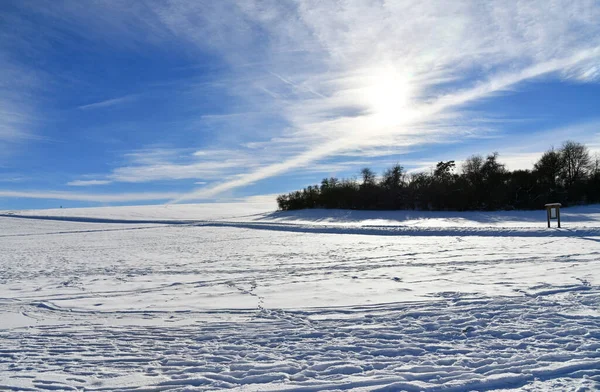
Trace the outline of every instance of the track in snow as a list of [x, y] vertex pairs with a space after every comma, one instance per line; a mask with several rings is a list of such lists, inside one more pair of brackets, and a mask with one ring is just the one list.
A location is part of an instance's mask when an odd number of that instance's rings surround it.
[[[237, 312], [238, 321], [218, 321], [231, 314], [214, 314], [215, 320], [194, 320], [194, 315], [189, 315], [181, 326], [182, 314], [165, 314], [166, 319], [172, 318], [173, 325], [147, 325], [134, 319], [116, 320], [117, 314], [108, 314], [98, 318], [92, 314], [48, 315], [56, 324], [24, 330], [1, 332], [0, 365], [10, 377], [1, 387], [7, 389], [72, 389], [133, 391], [142, 386], [163, 390], [194, 386], [201, 390], [246, 387], [255, 390], [266, 388], [299, 390], [348, 389], [368, 386], [385, 390], [434, 391], [490, 390], [501, 387], [522, 387], [534, 381], [560, 378], [585, 379], [584, 384], [591, 388], [600, 388], [600, 327], [597, 316], [591, 317], [586, 311], [598, 304], [599, 295], [596, 291], [576, 293], [562, 298], [529, 298], [461, 299], [459, 295], [450, 299], [415, 305], [397, 304], [298, 311], [268, 310]], [[22, 309], [40, 318], [52, 309]], [[148, 314], [148, 320], [158, 316]]]
[[[551, 232], [530, 228], [434, 228], [362, 227], [284, 222], [199, 221], [176, 224], [140, 219], [136, 222], [23, 219], [0, 217], [0, 350], [0, 390], [216, 390], [383, 390], [387, 391], [540, 390], [594, 390], [600, 388], [600, 240], [593, 227]], [[377, 231], [403, 231], [402, 235], [380, 235]], [[537, 230], [541, 235], [518, 235]]]

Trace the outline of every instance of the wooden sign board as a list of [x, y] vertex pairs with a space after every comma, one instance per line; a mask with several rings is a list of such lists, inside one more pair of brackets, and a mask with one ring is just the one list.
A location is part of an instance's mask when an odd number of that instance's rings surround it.
[[559, 203], [550, 203], [545, 205], [545, 206], [547, 213], [547, 220], [548, 228], [552, 227], [551, 226], [551, 220], [557, 220], [558, 226], [559, 229], [561, 227], [560, 214], [560, 210], [561, 204]]

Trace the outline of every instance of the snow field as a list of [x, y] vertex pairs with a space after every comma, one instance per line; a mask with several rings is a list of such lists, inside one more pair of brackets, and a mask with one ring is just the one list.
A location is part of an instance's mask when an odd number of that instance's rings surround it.
[[565, 230], [546, 230], [534, 212], [463, 217], [421, 213], [418, 219], [405, 213], [391, 213], [392, 219], [381, 220], [381, 213], [311, 211], [295, 213], [258, 213], [256, 208], [234, 210], [237, 215], [201, 217], [197, 208], [171, 206], [170, 216], [147, 207], [79, 211], [61, 210], [61, 220], [54, 220], [52, 212], [22, 212], [17, 215], [45, 215], [46, 220], [10, 216], [0, 217], [0, 390], [115, 390], [119, 391], [208, 390], [372, 390], [389, 391], [600, 390], [600, 234], [597, 207], [583, 207], [562, 213]]

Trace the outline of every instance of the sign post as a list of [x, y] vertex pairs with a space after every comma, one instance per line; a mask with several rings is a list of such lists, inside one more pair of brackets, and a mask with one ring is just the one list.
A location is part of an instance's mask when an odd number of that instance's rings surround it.
[[545, 206], [547, 213], [547, 220], [548, 228], [552, 227], [551, 226], [551, 220], [557, 220], [558, 226], [559, 229], [561, 226], [560, 215], [560, 211], [561, 203], [550, 203], [545, 205]]

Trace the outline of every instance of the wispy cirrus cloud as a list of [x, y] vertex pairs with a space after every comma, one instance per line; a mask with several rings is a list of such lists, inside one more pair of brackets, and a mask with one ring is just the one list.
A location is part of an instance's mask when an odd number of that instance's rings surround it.
[[[280, 1], [236, 1], [200, 2], [171, 0], [162, 2], [97, 2], [83, 6], [77, 2], [67, 2], [60, 7], [39, 6], [36, 11], [61, 21], [69, 32], [85, 31], [92, 39], [113, 42], [120, 47], [169, 46], [192, 57], [209, 52], [219, 57], [227, 66], [226, 75], [219, 74], [211, 83], [211, 89], [226, 92], [233, 105], [218, 113], [202, 113], [184, 120], [192, 132], [209, 126], [219, 138], [210, 148], [194, 148], [142, 149], [135, 145], [118, 166], [98, 177], [97, 181], [124, 182], [149, 182], [170, 179], [187, 179], [205, 183], [203, 188], [174, 197], [175, 202], [213, 196], [294, 170], [309, 170], [313, 164], [352, 165], [373, 157], [393, 156], [426, 145], [454, 142], [459, 139], [485, 137], [501, 130], [494, 124], [481, 124], [489, 113], [473, 113], [469, 106], [515, 90], [527, 82], [544, 78], [582, 83], [595, 82], [600, 78], [598, 63], [600, 59], [600, 7], [595, 2], [566, 0], [506, 2], [459, 0], [448, 2], [354, 0], [350, 2], [325, 2], [316, 0]], [[189, 79], [181, 82], [192, 86], [184, 93], [192, 113], [196, 104], [210, 99], [202, 80], [196, 87]], [[81, 109], [106, 108], [125, 103], [127, 96], [84, 105]]]
[[111, 194], [93, 193], [81, 193], [62, 191], [48, 191], [44, 190], [36, 191], [22, 191], [0, 190], [0, 197], [9, 198], [53, 199], [58, 200], [83, 201], [88, 202], [111, 203], [121, 203], [143, 201], [165, 201], [177, 196], [176, 192], [150, 192], [128, 193]]
[[138, 94], [133, 94], [120, 97], [108, 99], [101, 101], [83, 105], [79, 106], [78, 105], [78, 109], [83, 110], [87, 110], [105, 108], [118, 106], [127, 103], [134, 101], [138, 98]]
[[[440, 4], [413, 1], [376, 3], [365, 1], [338, 3], [300, 1], [294, 6], [248, 2], [235, 8], [245, 23], [259, 27], [263, 34], [272, 39], [261, 51], [269, 60], [263, 67], [268, 75], [259, 77], [255, 83], [257, 90], [266, 91], [260, 105], [277, 104], [289, 127], [276, 136], [304, 141], [305, 150], [276, 163], [249, 170], [245, 175], [182, 196], [175, 201], [212, 196], [351, 150], [395, 146], [400, 149], [420, 144], [451, 141], [464, 132], [468, 121], [461, 114], [465, 106], [513, 88], [523, 82], [548, 75], [558, 79], [571, 79], [585, 82], [597, 80], [597, 61], [600, 57], [600, 30], [594, 21], [600, 14], [599, 8], [588, 2], [554, 1], [552, 5], [533, 2], [504, 4], [463, 1]], [[185, 8], [164, 8], [165, 23], [194, 42], [197, 32], [189, 26], [189, 21], [198, 17], [198, 10], [188, 3]], [[280, 18], [285, 11], [295, 16]], [[285, 52], [283, 48], [299, 50]]]
[[10, 153], [9, 145], [37, 138], [38, 137], [33, 130], [37, 120], [36, 116], [35, 103], [32, 97], [37, 86], [34, 74], [31, 70], [20, 66], [3, 55], [0, 43], [0, 70], [2, 70], [2, 76], [0, 76], [0, 155], [3, 151]]
[[[256, 149], [245, 148], [228, 150], [222, 149], [192, 151], [188, 149], [177, 149], [161, 148], [145, 149], [125, 154], [124, 158], [127, 163], [114, 169], [110, 174], [90, 179], [89, 177], [68, 182], [68, 186], [98, 186], [119, 183], [146, 183], [160, 181], [194, 180], [193, 185], [205, 185], [218, 183], [224, 180], [231, 180], [243, 177], [249, 168], [256, 168], [265, 167], [275, 163], [279, 156], [275, 154], [271, 159], [262, 156]], [[332, 163], [312, 164], [301, 171], [307, 173], [323, 173], [327, 174], [344, 171], [359, 166], [365, 166], [369, 164], [369, 160], [361, 160], [356, 158], [345, 161]], [[389, 155], [384, 152], [373, 152], [373, 156]], [[364, 152], [355, 152], [360, 157]]]
[[275, 155], [271, 158], [265, 157], [258, 153], [256, 148], [214, 149], [195, 150], [187, 148], [176, 148], [154, 147], [134, 151], [127, 153], [123, 156], [123, 164], [105, 176], [97, 175], [90, 180], [89, 176], [69, 182], [68, 185], [75, 186], [102, 185], [113, 183], [146, 183], [155, 181], [194, 180], [201, 185], [225, 179], [230, 179], [242, 175], [249, 168], [257, 168], [274, 162], [279, 158]]
[[381, 111], [375, 111], [361, 116], [325, 121], [318, 124], [325, 128], [332, 127], [330, 134], [342, 129], [344, 134], [337, 134], [334, 139], [285, 161], [261, 168], [245, 176], [204, 189], [199, 189], [172, 201], [177, 202], [205, 197], [213, 197], [222, 192], [258, 181], [319, 160], [337, 153], [353, 150], [358, 147], [385, 146], [392, 143], [399, 147], [430, 143], [435, 140], [446, 141], [450, 137], [456, 137], [457, 133], [453, 132], [449, 135], [434, 129], [427, 129], [427, 124], [439, 114], [504, 90], [518, 83], [550, 73], [560, 71], [576, 65], [583, 61], [599, 57], [600, 51], [599, 47], [576, 53], [571, 57], [543, 62], [510, 74], [495, 75], [494, 78], [461, 91], [440, 96], [432, 101], [408, 108], [403, 113], [402, 109], [385, 107], [387, 103], [383, 104]]
[[106, 178], [116, 182], [141, 183], [155, 181], [190, 179], [199, 180], [213, 180], [226, 178], [243, 172], [244, 168], [255, 167], [260, 164], [260, 160], [250, 155], [247, 151], [239, 150], [227, 150], [223, 149], [195, 151], [181, 148], [151, 148], [125, 154], [126, 164], [115, 169]]
[[68, 186], [89, 186], [106, 185], [111, 183], [113, 181], [107, 180], [75, 180], [67, 183]]
[[576, 123], [561, 127], [533, 129], [525, 135], [516, 143], [509, 139], [503, 139], [495, 138], [483, 141], [475, 149], [472, 145], [466, 146], [457, 143], [448, 145], [443, 153], [437, 156], [437, 160], [427, 160], [427, 159], [405, 162], [411, 168], [410, 172], [431, 171], [440, 160], [455, 160], [458, 169], [463, 161], [455, 157], [466, 158], [474, 154], [485, 155], [494, 152], [499, 152], [499, 161], [507, 166], [511, 170], [531, 170], [543, 153], [551, 148], [559, 149], [564, 141], [573, 140], [583, 143], [587, 146], [592, 157], [600, 153], [600, 119], [593, 120]]

